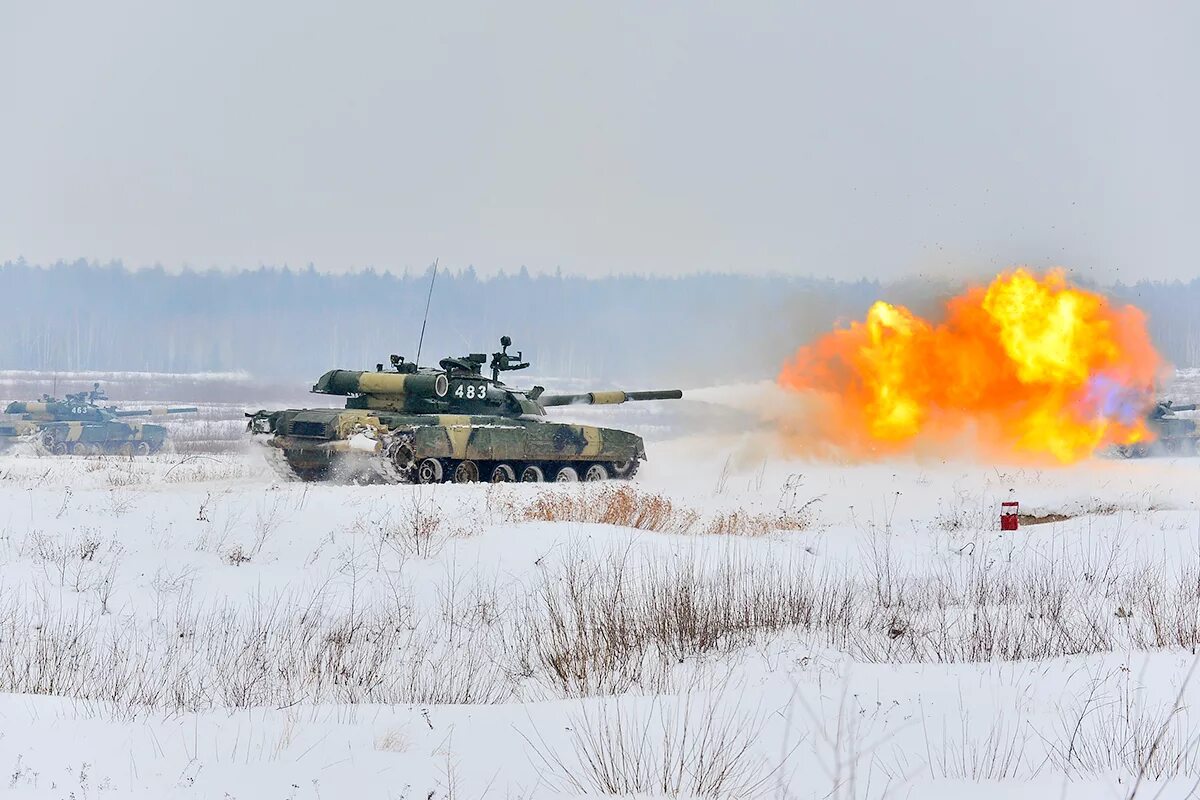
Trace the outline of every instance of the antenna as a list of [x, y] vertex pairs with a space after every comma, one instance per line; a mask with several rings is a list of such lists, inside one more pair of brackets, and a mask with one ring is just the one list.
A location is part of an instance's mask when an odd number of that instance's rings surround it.
[[438, 269], [438, 259], [435, 259], [433, 266], [433, 271], [429, 288], [426, 307], [421, 329], [418, 347], [416, 357], [414, 360], [414, 366], [419, 365], [419, 361], [423, 344], [423, 340], [429, 311], [434, 284]]

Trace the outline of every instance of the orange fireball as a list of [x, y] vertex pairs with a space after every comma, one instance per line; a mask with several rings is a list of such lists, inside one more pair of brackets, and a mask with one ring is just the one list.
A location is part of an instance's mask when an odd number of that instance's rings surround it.
[[1147, 335], [1144, 315], [1132, 306], [1115, 307], [1101, 295], [1069, 285], [1060, 270], [1039, 277], [1022, 268], [999, 276], [987, 287], [974, 287], [948, 302], [945, 321], [936, 325], [899, 306], [876, 301], [863, 321], [828, 334], [800, 350], [778, 375], [779, 384], [818, 401], [791, 438], [805, 450], [820, 451], [835, 448], [857, 455], [886, 454], [926, 443], [971, 441], [999, 454], [1050, 457], [1062, 462], [1076, 461], [1107, 445], [1134, 443], [1150, 437], [1143, 418], [1153, 402], [1153, 387], [1164, 365]]

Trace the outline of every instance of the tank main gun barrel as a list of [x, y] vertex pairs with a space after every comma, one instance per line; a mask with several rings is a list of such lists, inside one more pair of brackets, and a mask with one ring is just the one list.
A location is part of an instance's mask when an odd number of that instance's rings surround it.
[[166, 408], [159, 408], [128, 410], [116, 410], [112, 412], [115, 417], [157, 416], [190, 413], [196, 413], [199, 409], [196, 407], [168, 407]]
[[1198, 404], [1194, 403], [1188, 404], [1172, 404], [1170, 407], [1172, 411], [1194, 411], [1198, 409]]
[[617, 404], [633, 401], [662, 400], [670, 400], [681, 399], [683, 395], [681, 390], [668, 390], [635, 391], [631, 392], [617, 391], [587, 392], [588, 393], [542, 395], [537, 398], [537, 402], [546, 407], [570, 405], [594, 405]]

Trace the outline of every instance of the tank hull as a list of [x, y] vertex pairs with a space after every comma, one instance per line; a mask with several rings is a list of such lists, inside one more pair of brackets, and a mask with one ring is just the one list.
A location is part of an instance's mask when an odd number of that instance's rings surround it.
[[314, 480], [393, 483], [488, 480], [557, 480], [630, 478], [645, 455], [643, 440], [637, 435], [616, 429], [495, 416], [435, 414], [419, 415], [340, 409], [285, 410], [271, 415], [270, 459], [284, 477]]
[[[1200, 454], [1200, 431], [1194, 419], [1169, 416], [1148, 419], [1148, 425], [1156, 437], [1151, 441], [1119, 446], [1115, 448], [1117, 455], [1126, 458], [1140, 458], [1159, 455], [1164, 456], [1195, 456]], [[1179, 410], [1192, 410], [1185, 407]]]
[[13, 432], [7, 437], [13, 440], [24, 438], [33, 440], [46, 452], [52, 455], [98, 455], [103, 454], [146, 455], [160, 451], [166, 441], [167, 430], [162, 426], [137, 422], [112, 421], [102, 422], [65, 421], [61, 422], [20, 422], [9, 425], [0, 425], [0, 437], [4, 437], [11, 426]]

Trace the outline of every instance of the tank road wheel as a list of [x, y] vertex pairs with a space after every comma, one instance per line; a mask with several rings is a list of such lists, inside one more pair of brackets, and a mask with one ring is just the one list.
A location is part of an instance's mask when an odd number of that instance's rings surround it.
[[453, 473], [453, 483], [472, 483], [479, 481], [479, 470], [478, 466], [474, 461], [468, 460], [464, 460], [457, 465]]
[[49, 446], [49, 450], [52, 455], [59, 456], [66, 455], [68, 451], [67, 444], [61, 441], [53, 440]]
[[609, 474], [607, 468], [602, 464], [597, 463], [589, 466], [586, 471], [583, 480], [589, 482], [603, 481], [609, 479]]
[[510, 464], [502, 463], [495, 466], [491, 473], [490, 480], [493, 483], [515, 482], [516, 478], [515, 470]]
[[536, 483], [545, 481], [545, 474], [541, 467], [534, 465], [527, 465], [522, 472], [521, 477], [521, 482], [532, 482]]
[[150, 454], [151, 448], [148, 442], [144, 441], [140, 441], [133, 445], [133, 454], [137, 456], [146, 456]]
[[555, 477], [555, 482], [571, 483], [579, 481], [579, 475], [576, 469], [569, 465], [562, 465], [557, 471]]
[[420, 462], [417, 473], [418, 482], [424, 484], [440, 483], [444, 480], [442, 463], [434, 458], [427, 458]]
[[622, 462], [616, 462], [611, 465], [612, 473], [618, 479], [631, 479], [637, 471], [640, 463], [637, 458], [632, 458]]

